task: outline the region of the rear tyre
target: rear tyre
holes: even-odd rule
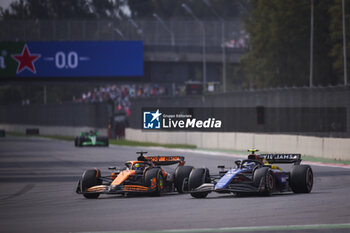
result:
[[[108,147],[109,145],[109,141],[108,137],[104,137],[105,146]]]
[[[82,191],[85,198],[92,199],[98,198],[100,194],[98,193],[84,193],[85,192],[86,192],[88,188],[98,185],[101,185],[102,183],[101,177],[101,173],[99,169],[90,169],[92,170],[88,170],[83,173],[80,183],[80,190]]]
[[[97,144],[100,146],[104,146],[108,147],[109,146],[108,137],[102,136],[100,136],[96,138],[96,141],[100,143]]]
[[[193,169],[189,177],[189,190],[191,191],[203,184],[206,183],[210,183],[211,181],[209,172],[208,168],[195,168],[197,169]],[[204,198],[210,193],[208,192],[198,192],[196,193],[191,193],[191,196],[197,198]]]
[[[157,196],[159,196],[164,186],[164,179],[162,175],[161,169],[157,168],[153,168],[148,170],[147,170],[145,174],[145,186],[154,188],[153,194]]]
[[[262,168],[258,168],[254,171],[253,178],[253,186],[257,188],[259,188],[259,192],[264,195],[271,195],[275,188],[275,179],[272,173],[268,167],[260,167]]]
[[[290,173],[290,186],[293,192],[296,193],[310,193],[312,189],[313,185],[313,172],[310,166],[308,165],[294,165],[291,170]]]
[[[174,176],[174,185],[178,192],[179,193],[183,193],[184,182],[186,178],[188,179],[193,168],[192,166],[180,166],[176,168]]]

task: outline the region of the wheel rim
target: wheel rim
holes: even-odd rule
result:
[[[308,191],[311,191],[313,184],[313,174],[311,170],[312,169],[308,169],[307,175],[306,178],[306,183]]]
[[[159,191],[161,191],[163,189],[164,183],[162,175],[160,175],[159,178]]]
[[[274,183],[273,176],[270,174],[268,174],[267,177],[267,190],[268,192],[272,191],[274,187]]]

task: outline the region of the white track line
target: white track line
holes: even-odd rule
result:
[[[152,233],[150,232],[157,233],[193,233],[216,232],[250,232],[269,231],[273,231],[275,232],[296,230],[300,233],[300,230],[322,230],[329,229],[327,230],[344,229],[350,229],[350,223],[344,223],[342,224],[322,224],[300,225],[292,225],[270,226],[263,226],[241,227],[236,227],[214,228],[210,228],[188,229],[180,229],[158,230],[151,230],[129,231],[105,231],[83,232],[80,233]]]

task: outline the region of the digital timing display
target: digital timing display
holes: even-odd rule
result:
[[[81,77],[140,77],[144,75],[143,62],[143,41],[91,41],[49,42],[30,41],[26,42],[0,42],[0,77]]]

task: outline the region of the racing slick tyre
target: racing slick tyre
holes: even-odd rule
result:
[[[257,188],[259,188],[259,193],[263,194],[264,195],[269,195],[274,191],[275,187],[275,179],[272,173],[271,172],[269,167],[262,167],[256,169],[253,174],[253,186]]]
[[[188,179],[190,174],[193,169],[193,167],[191,166],[180,166],[176,168],[174,176],[174,185],[178,192],[179,193],[183,193],[184,186],[184,182],[186,178]]]
[[[75,139],[74,143],[75,147],[79,147],[80,145],[79,146],[80,142],[79,137],[75,137]]]
[[[108,137],[104,137],[103,140],[105,144],[106,147],[110,146],[109,145],[109,141]]]
[[[294,165],[291,170],[290,173],[290,186],[293,192],[296,193],[310,193],[312,189],[313,185],[313,172],[310,166],[308,165]]]
[[[109,143],[108,142],[108,137],[101,136],[97,137],[96,141],[101,142],[104,144],[99,144],[100,146],[104,146],[108,147]]]
[[[0,137],[5,137],[6,135],[6,134],[5,130],[1,129],[0,132]]]
[[[76,138],[76,146],[78,147],[82,147],[84,141],[84,137],[79,136],[77,137]]]
[[[210,183],[211,181],[210,177],[209,170],[208,168],[196,168],[195,170],[194,168],[190,174],[188,183],[190,192],[192,190],[193,190],[201,185],[205,183]],[[197,198],[204,198],[210,193],[208,192],[191,192],[191,196]]]
[[[147,170],[144,177],[145,186],[148,187],[152,187],[150,188],[154,189],[153,194],[157,196],[159,196],[164,186],[164,179],[162,175],[161,169],[157,168],[154,168]]]
[[[101,185],[102,183],[101,177],[101,173],[99,169],[90,169],[92,170],[88,170],[83,173],[80,183],[80,189],[84,194],[83,194],[85,198],[91,199],[98,198],[100,194],[98,193],[85,193],[87,190],[89,188],[96,185]]]

